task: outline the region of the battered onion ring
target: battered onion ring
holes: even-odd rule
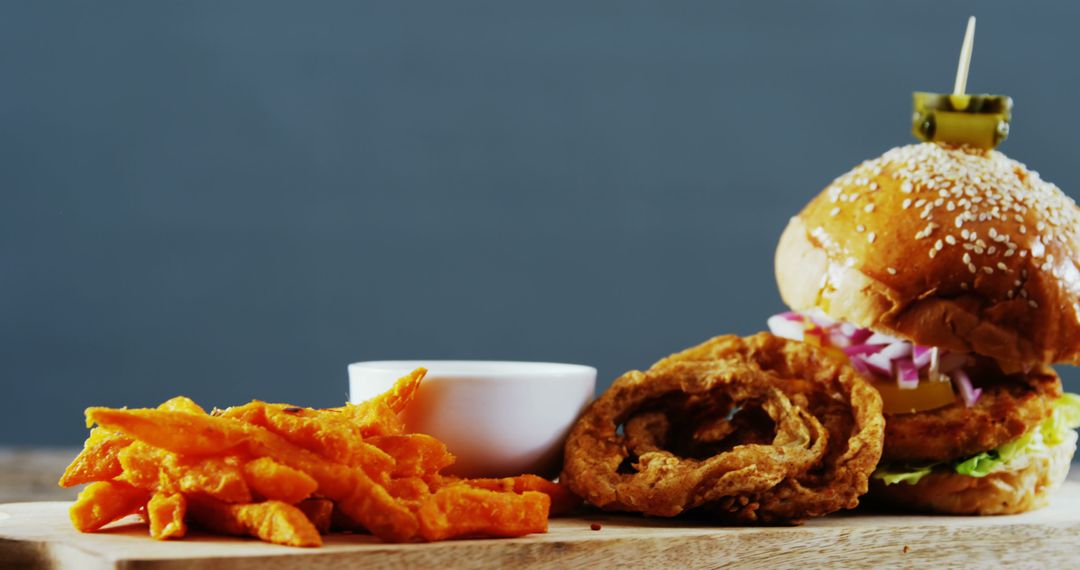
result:
[[[828,434],[824,426],[810,414],[798,407],[762,373],[736,363],[716,362],[703,365],[696,363],[678,363],[648,372],[632,371],[617,379],[609,389],[589,407],[572,429],[565,451],[565,464],[561,479],[577,494],[596,506],[609,510],[623,510],[659,516],[674,516],[686,510],[732,495],[763,492],[821,461],[828,446]],[[649,448],[641,448],[631,474],[620,471],[628,457],[627,436],[618,432],[618,427],[631,416],[670,395],[679,393],[714,398],[733,404],[760,407],[775,423],[775,436],[770,444],[746,444],[705,459],[681,458],[667,450],[657,449],[655,438],[639,437]]]
[[[881,457],[885,426],[880,395],[850,367],[809,345],[761,333],[750,337],[721,336],[661,360],[649,371],[658,372],[688,362],[723,362],[757,372],[772,386],[782,391],[824,424],[829,434],[829,447],[822,461],[811,469],[797,473],[765,491],[753,491],[734,497],[727,497],[709,506],[710,512],[746,522],[795,522],[858,505],[858,497],[867,492],[869,477]]]

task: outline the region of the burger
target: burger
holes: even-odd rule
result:
[[[980,515],[1016,513],[1044,506],[1065,478],[1078,441],[1074,428],[1080,425],[1080,397],[1063,393],[1060,379],[1050,365],[1080,363],[1080,208],[1057,187],[997,150],[928,142],[893,149],[837,178],[786,225],[776,251],[775,270],[781,296],[791,310],[768,319],[773,334],[818,345],[846,360],[875,386],[883,398],[886,423],[883,457],[873,476],[869,499],[922,511]]]

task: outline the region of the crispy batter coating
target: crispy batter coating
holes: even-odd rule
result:
[[[820,422],[796,406],[779,390],[771,386],[753,371],[723,363],[711,363],[704,366],[693,363],[682,363],[646,373],[633,371],[617,379],[609,389],[591,405],[572,430],[567,444],[562,480],[576,493],[595,505],[605,509],[631,511],[660,516],[674,516],[686,510],[730,495],[767,490],[788,477],[813,465],[825,454],[827,434]],[[706,395],[716,392],[736,403],[762,408],[777,426],[771,443],[746,445],[702,459],[680,456],[655,444],[667,434],[642,436],[636,457],[630,458],[625,435],[618,434],[618,428],[630,414],[670,394]],[[628,458],[633,462],[629,473],[623,472]]]
[[[1056,373],[1048,367],[1041,367],[1025,375],[994,379],[987,383],[979,383],[983,393],[971,408],[959,402],[933,410],[909,414],[895,414],[887,417],[885,436],[884,460],[898,462],[927,462],[948,461],[993,449],[1024,434],[1028,429],[1048,417],[1052,410],[1052,402],[1063,393],[1061,383]]]
[[[645,372],[631,372],[620,378],[587,410],[572,431],[567,445],[562,480],[592,504],[608,510],[625,510],[670,517],[695,508],[714,517],[745,522],[795,522],[857,505],[859,496],[867,492],[869,476],[881,456],[884,425],[879,394],[848,366],[830,359],[813,347],[763,333],[752,337],[722,336],[662,360]]]
[[[721,336],[661,360],[653,368],[668,366],[683,361],[733,360],[749,368],[762,371],[781,390],[822,422],[829,433],[829,447],[823,460],[811,469],[787,479],[766,493],[730,498],[710,507],[714,514],[723,508],[738,520],[754,522],[794,522],[857,506],[859,497],[868,491],[868,479],[881,457],[885,425],[879,393],[851,368],[812,346],[761,333],[750,337]]]

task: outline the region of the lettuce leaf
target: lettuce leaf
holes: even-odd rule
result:
[[[1001,458],[994,449],[971,457],[955,465],[955,471],[960,474],[975,477],[983,477],[991,473],[995,467],[1002,463]]]
[[[922,478],[931,473],[936,463],[922,467],[901,466],[899,470],[891,470],[887,468],[880,467],[874,471],[871,477],[882,480],[886,485],[890,485],[900,483],[915,484],[919,482]]]
[[[950,468],[957,473],[973,477],[984,477],[998,470],[1005,468],[1008,464],[1025,456],[1048,452],[1050,448],[1067,441],[1070,437],[1070,431],[1080,426],[1080,395],[1066,393],[1054,402],[1051,415],[1040,424],[1023,435],[992,450],[974,455],[960,461],[919,466],[879,466],[872,476],[889,485],[899,483],[915,484],[934,469],[940,467]]]

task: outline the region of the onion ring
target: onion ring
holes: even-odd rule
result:
[[[812,346],[762,333],[744,339],[736,336],[721,336],[661,360],[650,371],[660,371],[689,362],[708,363],[726,362],[755,372],[819,420],[829,430],[828,449],[821,462],[812,468],[786,478],[774,487],[762,492],[754,491],[735,497],[727,497],[709,506],[710,513],[748,522],[796,522],[842,509],[857,507],[859,497],[867,492],[869,478],[882,454],[885,424],[880,394],[850,367]]]
[[[828,447],[828,433],[825,426],[805,410],[797,406],[761,372],[734,362],[681,362],[646,372],[632,371],[617,379],[603,395],[592,403],[571,431],[565,450],[565,464],[561,479],[577,494],[599,508],[643,513],[658,516],[674,516],[692,508],[733,495],[764,492],[821,461]],[[744,444],[704,459],[681,457],[658,446],[666,429],[653,429],[655,416],[642,416],[642,421],[629,427],[639,453],[629,466],[628,434],[619,434],[619,427],[630,417],[667,397],[681,394],[759,408],[775,423],[775,435],[769,444]]]

